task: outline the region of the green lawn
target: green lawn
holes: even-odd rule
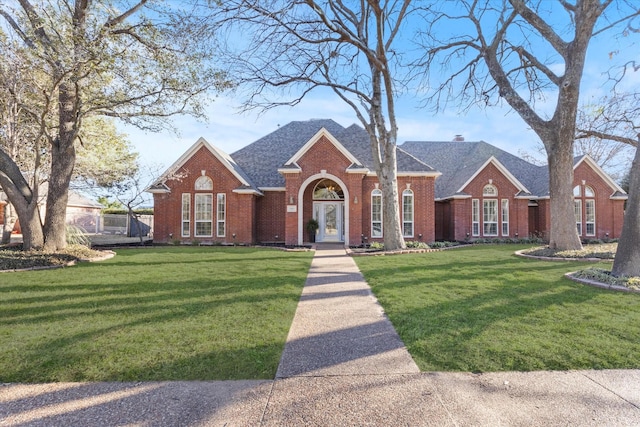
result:
[[[377,257],[357,257],[356,261],[416,362],[422,371],[468,371],[477,372],[515,370],[521,371],[542,370],[640,368],[640,295],[602,290],[575,283],[562,277],[564,273],[587,267],[584,262],[546,262],[514,257],[513,252],[524,247],[511,245],[483,245],[432,253]]]
[[[118,250],[115,258],[107,261],[54,270],[8,273],[0,274],[0,382],[97,381],[252,379],[274,377],[313,253],[246,248],[192,247],[159,247],[150,249]]]

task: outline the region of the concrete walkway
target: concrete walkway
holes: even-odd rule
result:
[[[0,426],[188,426],[422,426],[640,426],[640,370],[626,370],[474,374],[466,373],[420,373],[364,281],[353,261],[342,248],[321,246],[315,255],[275,379],[262,381],[108,383],[0,384]]]

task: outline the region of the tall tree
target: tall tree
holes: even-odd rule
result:
[[[328,88],[352,108],[368,135],[376,172],[383,195],[384,244],[386,249],[392,250],[405,247],[399,212],[396,155],[397,132],[396,113],[396,97],[403,89],[403,78],[408,74],[401,67],[401,28],[410,12],[410,0],[394,2],[367,1],[355,2],[350,5],[338,0],[315,1],[311,0],[282,1],[262,0],[223,1],[217,11],[216,19],[222,31],[228,31],[230,38],[223,56],[229,60],[230,73],[250,92],[244,108],[267,109],[282,105],[295,105],[314,89]]]
[[[201,28],[197,1],[176,3],[118,0],[95,2],[83,0],[18,0],[14,2],[0,4],[0,14],[6,23],[1,27],[9,32],[12,39],[21,42],[8,45],[13,51],[12,57],[21,58],[31,66],[25,72],[41,72],[47,79],[38,82],[38,102],[22,105],[38,123],[50,157],[50,173],[42,239],[25,236],[25,246],[55,250],[66,247],[65,220],[68,191],[76,160],[76,146],[86,118],[98,115],[116,117],[143,128],[155,130],[168,126],[168,117],[177,114],[202,115],[205,96],[210,90],[219,90],[228,85],[222,75],[212,67],[212,41],[205,43],[197,36]],[[2,185],[11,201],[20,199],[31,200],[32,191],[25,183],[18,166],[6,152],[0,150],[0,175],[5,177]]]
[[[439,11],[432,10],[424,37],[427,54],[420,63],[430,71],[443,65],[452,69],[445,79],[434,84],[440,89],[435,96],[436,101],[448,95],[458,96],[458,101],[466,105],[478,102],[490,104],[500,100],[506,101],[539,136],[546,150],[550,177],[551,214],[550,247],[561,250],[582,248],[575,224],[572,188],[573,176],[573,152],[577,113],[586,54],[591,40],[596,35],[627,21],[640,12],[632,2],[605,0],[545,1],[510,0],[502,2],[488,0],[463,0],[453,5],[445,3]],[[547,99],[554,99],[554,106],[548,106]],[[460,91],[451,89],[460,83]]]

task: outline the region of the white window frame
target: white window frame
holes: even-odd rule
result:
[[[480,207],[479,199],[472,199],[472,236],[480,236]]]
[[[216,225],[216,233],[217,237],[226,237],[226,193],[218,193],[216,198],[217,202],[216,217],[217,218]]]
[[[203,175],[203,176],[198,177],[195,182],[194,189],[198,191],[212,191],[213,189],[213,182],[211,178]]]
[[[509,236],[509,200],[507,199],[502,199],[501,202],[501,218],[502,224],[501,228],[502,236]]]
[[[576,199],[578,200],[574,200],[574,212],[577,229],[578,235],[581,236],[583,235],[582,232],[583,231],[582,226],[582,200],[580,199]]]
[[[190,237],[191,201],[191,193],[182,193],[181,218],[181,237]]]
[[[585,199],[585,228],[586,236],[596,236],[596,220],[595,203],[595,199]]]
[[[407,237],[412,238],[414,235],[414,196],[413,191],[409,189],[405,189],[402,194],[403,218],[403,237]],[[409,203],[409,206],[406,204]]]
[[[194,237],[212,237],[213,227],[213,193],[196,193],[194,197],[195,211],[195,218]],[[209,224],[209,233],[203,233],[199,232],[199,224]],[[202,207],[206,207],[203,211]]]
[[[498,191],[496,186],[492,184],[488,184],[484,186],[483,191],[483,196],[495,197],[498,196]]]
[[[371,238],[383,238],[383,221],[382,198],[382,191],[379,189],[374,189],[371,193]],[[375,205],[379,207],[379,219],[376,218],[374,210]],[[379,226],[380,233],[376,234],[376,225],[380,225]]]
[[[498,236],[498,222],[499,218],[498,207],[498,199],[483,199],[483,225],[482,230],[483,232],[483,236]],[[487,229],[488,226],[495,229],[495,233]]]

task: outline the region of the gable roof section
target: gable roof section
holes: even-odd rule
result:
[[[546,166],[537,166],[483,141],[470,142],[466,141],[407,141],[399,147],[408,152],[423,162],[442,172],[443,177],[436,180],[435,193],[437,199],[444,199],[462,195],[460,191],[493,157],[497,163],[502,166],[501,170],[508,171],[514,183],[521,183],[517,188],[525,189],[534,196],[540,196],[548,194],[548,172]]]
[[[599,175],[601,179],[609,185],[612,189],[612,193],[609,198],[622,199],[627,199],[627,194],[592,158],[586,154],[581,156],[574,159],[574,172],[580,164],[584,163],[588,165]]]
[[[297,161],[301,159],[307,151],[317,143],[323,136],[332,144],[336,147],[341,154],[351,162],[350,168],[354,166],[358,167],[362,167],[362,163],[348,150],[329,132],[323,127],[313,136],[285,163],[284,167],[288,169],[293,165],[297,166]]]
[[[200,137],[184,154],[165,171],[159,180],[147,189],[148,192],[157,193],[168,192],[169,190],[165,183],[167,179],[169,179],[171,174],[178,170],[199,150],[203,147],[213,154],[241,183],[237,190],[244,192],[260,193],[256,186],[252,183],[251,179],[242,168],[237,164],[233,158],[223,151],[207,142],[203,137]]]
[[[458,190],[458,193],[462,193],[464,189],[468,185],[474,180],[476,176],[490,164],[492,164],[518,189],[517,197],[526,197],[531,196],[530,191],[506,168],[492,155]]]
[[[232,154],[233,159],[246,171],[252,181],[260,188],[277,188],[286,186],[284,178],[277,170],[282,167],[316,134],[323,128],[334,135],[345,129],[333,120],[310,120],[308,121],[297,121],[291,122],[279,128],[275,131],[261,138]]]

